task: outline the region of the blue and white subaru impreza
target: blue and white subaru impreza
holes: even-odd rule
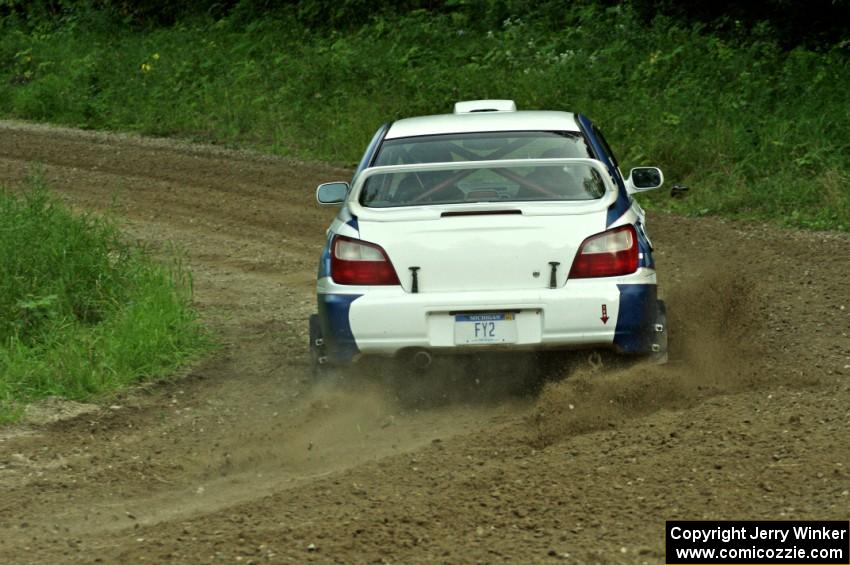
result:
[[[632,195],[660,187],[664,179],[660,170],[653,167],[635,167],[625,179],[600,130],[584,115],[554,111],[517,111],[512,100],[481,100],[456,103],[453,114],[408,118],[381,127],[371,141],[351,181],[320,184],[316,198],[322,205],[342,205],[330,227],[318,270],[317,295],[318,313],[310,318],[310,343],[314,367],[349,364],[364,356],[410,356],[426,366],[434,354],[478,352],[485,350],[535,350],[601,348],[666,360],[666,319],[664,303],[657,299],[653,246],[646,233],[644,212]]]

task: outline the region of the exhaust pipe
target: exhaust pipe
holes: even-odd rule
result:
[[[432,358],[431,354],[427,351],[423,350],[419,350],[413,355],[412,359],[413,365],[416,369],[421,370],[425,370],[429,368],[432,363]]]

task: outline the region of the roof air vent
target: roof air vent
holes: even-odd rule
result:
[[[464,101],[455,103],[454,108],[454,114],[461,114],[483,112],[512,112],[516,111],[516,106],[514,100],[474,100],[472,101]]]

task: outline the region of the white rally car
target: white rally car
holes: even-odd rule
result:
[[[321,184],[316,191],[319,204],[342,206],[330,227],[319,265],[317,287],[318,313],[310,318],[310,346],[314,369],[351,363],[364,356],[408,356],[424,367],[434,354],[480,352],[484,350],[533,350],[599,348],[666,361],[666,319],[664,303],[657,299],[653,246],[646,233],[644,211],[632,197],[637,192],[658,188],[664,180],[659,168],[635,167],[625,179],[610,148],[595,125],[581,114],[555,111],[517,111],[512,100],[481,100],[456,103],[453,114],[407,118],[381,127],[371,141],[351,181]]]

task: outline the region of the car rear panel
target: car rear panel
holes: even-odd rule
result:
[[[559,263],[555,266],[555,287],[563,287],[572,261],[585,236],[604,230],[605,214],[601,212],[588,215],[527,217],[521,214],[452,216],[437,219],[384,222],[359,222],[360,239],[380,244],[384,248],[393,264],[405,291],[410,292],[412,288],[412,267],[417,267],[418,289],[419,293],[435,293],[451,291],[498,291],[547,289],[550,285],[553,263]]]

